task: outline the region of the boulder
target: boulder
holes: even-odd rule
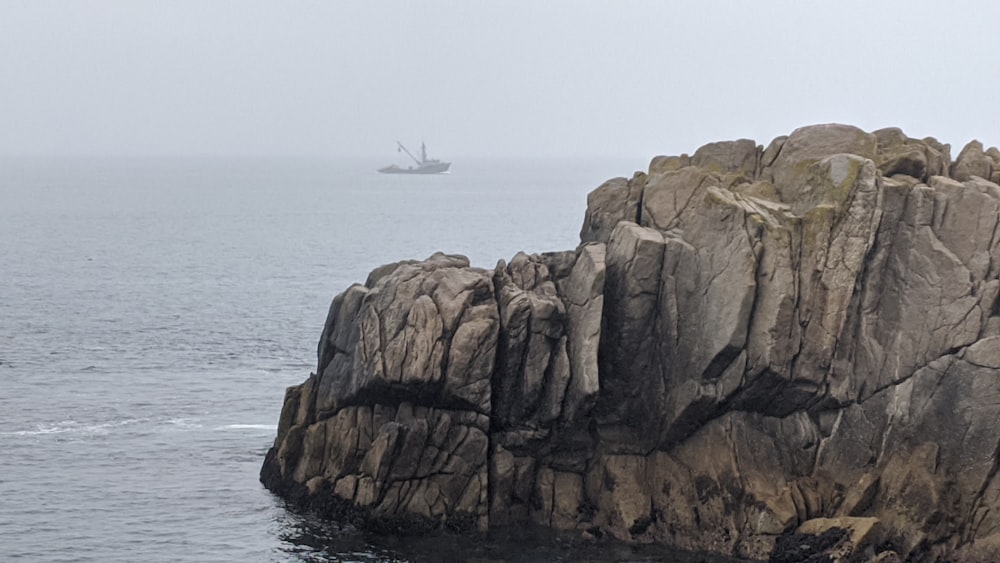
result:
[[[699,148],[690,158],[690,165],[719,173],[742,173],[749,177],[753,177],[756,172],[760,149],[753,140],[745,139],[734,141],[726,141],[710,143]]]
[[[630,181],[623,178],[616,178],[608,180],[588,195],[587,214],[580,235],[581,243],[594,242],[606,243],[611,232],[619,222],[624,220],[633,221],[638,221],[640,194],[646,183],[646,174],[638,173]]]
[[[966,145],[959,154],[951,169],[951,177],[958,181],[963,182],[968,180],[974,177],[978,177],[987,180],[991,179],[995,163],[994,159],[991,155],[984,152],[983,144],[977,140],[973,140]]]
[[[877,155],[875,162],[883,176],[888,177],[903,175],[925,182],[932,176],[948,176],[950,165],[950,146],[941,144],[932,138],[921,140],[907,138],[899,128],[886,128],[874,132],[877,142]]]
[[[851,154],[867,159],[875,159],[877,152],[877,137],[852,126],[836,124],[827,124],[803,127],[792,132],[782,144],[780,151],[770,166],[765,169],[763,174],[777,186],[782,200],[787,202],[795,200],[799,189],[807,185],[806,180],[810,172],[810,167],[822,159],[837,154]]]
[[[691,160],[689,156],[685,154],[680,156],[657,156],[652,159],[648,168],[648,174],[651,175],[664,172],[675,171],[691,165]]]

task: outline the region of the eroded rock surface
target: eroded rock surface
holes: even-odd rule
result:
[[[952,163],[949,146],[886,129],[870,133],[843,124],[804,127],[763,147],[747,139],[706,145],[690,156],[656,157],[647,172],[608,181],[591,193],[577,250],[515,257],[490,271],[470,267],[463,257],[441,255],[384,266],[334,299],[319,347],[317,373],[287,392],[277,438],[261,473],[266,486],[300,502],[361,515],[368,521],[484,529],[529,521],[563,529],[753,558],[794,557],[796,537],[813,534],[822,548],[842,558],[990,560],[1000,549],[1000,228],[1000,152],[972,141]]]

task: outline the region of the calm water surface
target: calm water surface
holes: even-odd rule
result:
[[[0,561],[566,561],[686,560],[682,556],[649,549],[589,545],[532,532],[510,538],[469,539],[442,535],[416,539],[374,537],[290,511],[257,482],[262,457],[273,440],[284,388],[302,381],[314,366],[316,345],[331,298],[380,264],[406,258],[425,258],[437,250],[468,255],[476,266],[490,267],[520,251],[568,250],[576,246],[588,192],[607,178],[645,167],[642,161],[481,160],[456,163],[451,175],[428,177],[384,176],[372,172],[381,162],[320,160],[224,160],[4,159],[0,169]]]

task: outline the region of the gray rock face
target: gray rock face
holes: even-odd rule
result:
[[[990,560],[1000,549],[1000,252],[1000,151],[971,142],[952,164],[949,146],[889,129],[868,133],[843,124],[804,127],[763,147],[750,140],[712,143],[687,156],[653,158],[648,172],[608,181],[591,193],[577,251],[517,256],[490,271],[472,268],[460,257],[442,255],[384,266],[334,299],[320,342],[317,373],[287,393],[276,440],[261,472],[264,484],[290,498],[339,513],[361,514],[369,523],[406,521],[415,526],[450,524],[479,529],[527,522],[762,559],[800,540],[776,541],[838,529],[837,556],[854,557],[890,545],[899,558]]]

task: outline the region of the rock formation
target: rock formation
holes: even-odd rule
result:
[[[687,156],[654,158],[647,172],[608,181],[590,194],[579,247],[574,251],[518,256],[490,271],[471,267],[463,257],[441,255],[384,266],[334,299],[319,345],[317,373],[287,392],[274,447],[266,458],[261,478],[269,488],[298,502],[365,519],[370,525],[448,526],[479,529],[530,522],[583,533],[753,558],[778,557],[795,534],[813,534],[854,560],[892,549],[901,559],[991,561],[1000,550],[1000,152],[972,141],[952,163],[949,146],[889,129],[868,133],[843,124],[804,127],[763,147],[750,140],[712,143]]]

